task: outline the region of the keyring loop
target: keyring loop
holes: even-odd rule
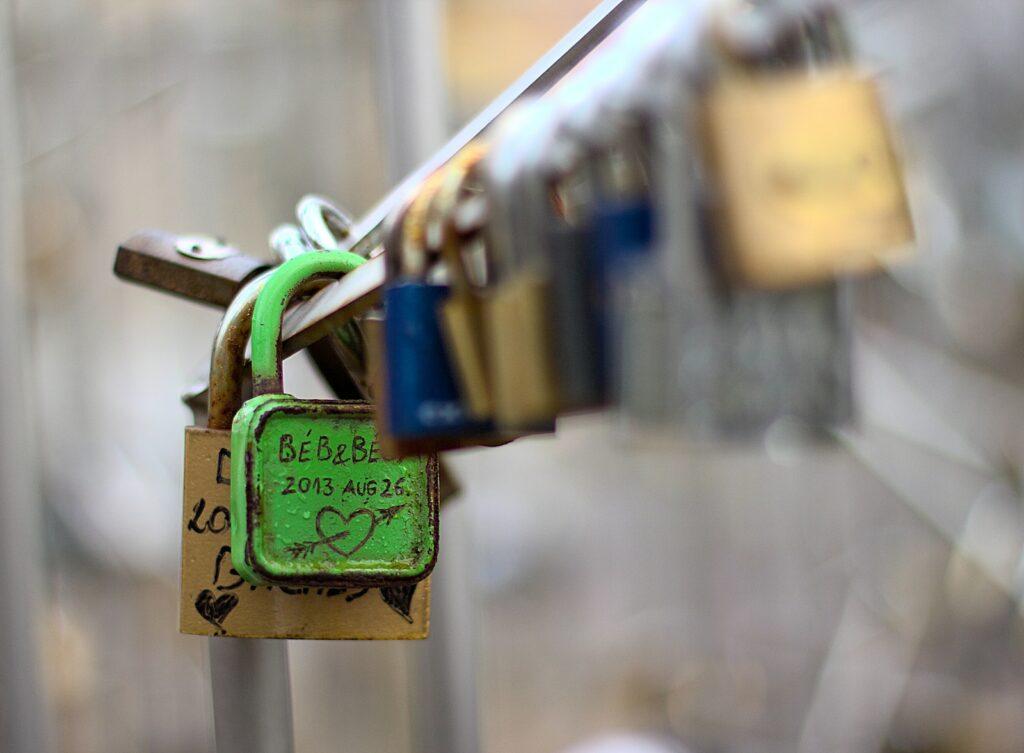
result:
[[[344,242],[350,235],[353,222],[341,209],[322,196],[310,194],[301,198],[296,207],[296,214],[302,233],[311,246],[318,250],[340,250]]]

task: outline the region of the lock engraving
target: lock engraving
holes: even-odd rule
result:
[[[372,408],[328,401],[302,401],[301,406],[271,395],[260,407],[260,415],[242,460],[247,466],[248,525],[247,558],[268,581],[287,579],[326,584],[335,581],[374,584],[396,578],[422,578],[433,564],[436,548],[436,513],[427,502],[437,493],[436,459],[415,455],[395,460],[383,458],[378,450]]]
[[[427,637],[430,607],[430,581],[377,589],[356,586],[344,587],[255,586],[245,582],[231,564],[229,486],[223,479],[230,456],[228,432],[191,427],[186,432],[184,492],[185,496],[181,528],[182,542],[182,562],[179,625],[182,633],[212,636],[325,639],[422,639]]]

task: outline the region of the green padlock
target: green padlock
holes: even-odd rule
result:
[[[429,574],[436,560],[438,520],[437,456],[412,456],[394,460],[380,456],[371,404],[355,401],[300,400],[283,392],[280,341],[283,314],[296,290],[312,277],[343,275],[365,260],[353,254],[339,251],[307,254],[283,263],[267,282],[255,305],[252,332],[252,362],[254,395],[235,416],[232,429],[231,537],[233,566],[248,582],[259,585],[313,586],[391,586],[419,581]]]

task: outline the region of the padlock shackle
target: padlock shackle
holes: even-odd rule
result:
[[[286,223],[276,227],[270,234],[268,238],[268,244],[273,251],[279,263],[316,250],[309,244],[303,232],[297,225]]]
[[[438,221],[436,207],[441,194],[448,193],[443,203],[453,205],[468,173],[472,171],[486,154],[487,146],[482,142],[473,142],[449,164],[431,175],[389,218],[385,241],[387,274],[389,280],[404,278],[423,279],[429,267],[429,251],[434,250],[429,242],[430,230]],[[444,240],[439,250],[444,253],[451,231],[449,218],[445,215],[442,219]],[[465,276],[461,268],[453,270],[459,281],[465,281]]]
[[[296,206],[296,215],[302,235],[317,250],[338,250],[350,235],[353,222],[350,217],[324,197],[312,193],[303,197]]]
[[[385,262],[385,277],[388,281],[396,279],[402,275],[402,243],[405,219],[415,198],[415,193],[393,211],[387,218],[383,243]]]
[[[261,290],[274,271],[267,270],[251,280],[240,290],[226,310],[214,341],[208,385],[208,416],[207,427],[211,429],[230,429],[234,416],[243,404],[243,386],[246,370],[245,349],[250,337],[254,305]],[[300,287],[298,294],[312,292],[328,284],[330,279],[310,279]]]
[[[418,189],[403,217],[401,227],[400,244],[397,249],[399,256],[398,272],[401,277],[420,279],[425,278],[429,265],[429,256],[426,241],[426,232],[429,208],[443,180],[443,171],[438,171],[431,175]]]
[[[838,8],[829,0],[824,0],[800,8],[760,7],[754,11],[762,16],[759,24],[742,23],[734,25],[734,20],[742,16],[729,6],[718,10],[709,23],[708,43],[719,64],[731,73],[762,74],[779,72],[779,62],[791,69],[813,70],[819,67],[852,62],[852,50],[843,19]]]
[[[458,293],[468,293],[472,287],[466,272],[459,239],[459,233],[455,226],[454,214],[459,205],[459,200],[469,180],[486,154],[488,147],[482,142],[473,142],[445,168],[443,178],[427,209],[426,232],[428,245],[435,239],[440,255],[447,265],[452,289]],[[432,235],[440,236],[433,240]]]
[[[208,416],[207,427],[211,429],[230,429],[234,415],[242,404],[245,363],[244,355],[251,328],[253,307],[260,291],[272,274],[272,270],[267,270],[245,284],[226,309],[214,341],[208,384]]]
[[[252,325],[252,370],[254,395],[283,393],[281,333],[284,314],[290,302],[312,278],[329,276],[336,277],[347,274],[366,261],[363,257],[344,251],[326,251],[302,255],[286,262],[276,269],[264,285],[258,296],[253,310]]]

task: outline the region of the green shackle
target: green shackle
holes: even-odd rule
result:
[[[279,267],[265,284],[254,307],[252,325],[252,369],[254,394],[283,394],[281,333],[284,314],[291,300],[311,278],[347,274],[366,261],[363,257],[344,251],[325,251],[305,254],[287,261]]]

